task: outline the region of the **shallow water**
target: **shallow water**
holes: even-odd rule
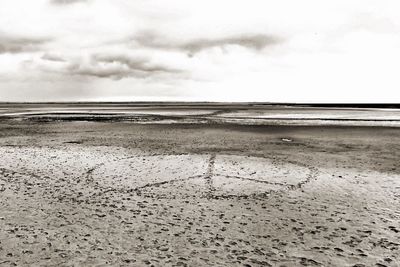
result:
[[[126,121],[138,123],[207,123],[257,125],[334,125],[357,126],[377,126],[400,127],[400,109],[366,108],[342,108],[265,105],[231,104],[222,105],[210,104],[193,105],[173,104],[164,105],[150,104],[143,105],[125,104],[107,104],[93,103],[90,104],[0,104],[0,119],[20,119],[45,121],[62,120],[103,121],[107,120],[114,121]]]

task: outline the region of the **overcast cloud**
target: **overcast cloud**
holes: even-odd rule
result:
[[[0,5],[0,101],[149,100],[263,101],[294,102],[400,102],[400,77],[397,71],[400,67],[400,18],[398,14],[400,3],[396,0],[342,0],[332,1],[310,0],[289,0],[273,1],[265,0],[211,1],[172,0],[168,1],[88,0],[1,0]]]

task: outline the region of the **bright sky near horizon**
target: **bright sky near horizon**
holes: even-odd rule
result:
[[[200,0],[137,0],[0,0],[0,101],[136,101],[151,100],[192,101],[334,102],[383,102],[400,103],[400,0],[337,0],[333,1],[317,0]]]

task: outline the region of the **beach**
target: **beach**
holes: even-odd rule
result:
[[[121,114],[114,111],[77,111],[75,106],[70,113],[55,107],[52,112],[23,107],[16,109],[2,106],[0,123],[0,266],[400,266],[400,133],[397,123],[399,111],[368,111],[368,119],[359,111],[333,112],[335,119],[326,111],[304,112],[298,121],[301,112],[284,109],[272,113],[260,108],[248,110],[230,106],[227,114],[220,107],[190,108],[149,109],[132,114],[131,108]]]

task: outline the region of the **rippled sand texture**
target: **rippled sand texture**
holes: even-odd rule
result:
[[[0,266],[400,266],[400,133],[398,129],[371,127],[310,127],[191,125],[143,125],[113,122],[54,122],[42,123],[9,121],[0,123]]]

